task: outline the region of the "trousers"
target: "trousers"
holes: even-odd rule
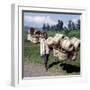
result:
[[[44,64],[46,64],[47,65],[49,57],[49,54],[45,54],[41,57],[44,59]]]

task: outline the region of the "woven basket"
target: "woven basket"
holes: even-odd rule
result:
[[[51,46],[54,44],[53,39],[53,37],[48,37],[47,39],[47,43],[50,47]]]
[[[75,51],[70,52],[68,54],[68,58],[71,60],[75,60],[77,56],[77,52]]]
[[[39,39],[37,38],[32,38],[31,42],[36,43],[40,42],[39,41]]]
[[[31,34],[27,34],[27,40],[30,40],[31,42],[32,38]]]
[[[54,44],[58,44],[64,37],[64,35],[62,34],[57,34],[59,33],[55,34],[54,39],[53,37]]]
[[[58,57],[60,61],[62,60],[66,60],[68,58],[68,54],[66,53],[64,53],[60,51],[59,50]]]
[[[71,37],[71,42],[73,45],[76,51],[79,47],[80,45],[80,40],[74,37],[72,39]]]
[[[68,39],[63,39],[60,43],[61,47],[65,50],[68,51],[72,51],[73,50],[73,46],[70,40]]]
[[[53,56],[58,57],[59,51],[60,50],[53,49]]]

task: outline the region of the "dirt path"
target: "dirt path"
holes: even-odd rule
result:
[[[28,64],[24,64],[24,77],[31,77],[44,76],[51,76],[60,75],[64,75],[65,73],[61,68],[55,69],[56,68],[51,68],[47,71],[45,70],[44,65],[39,64],[35,64],[32,63]]]

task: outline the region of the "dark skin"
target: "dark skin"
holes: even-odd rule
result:
[[[48,71],[48,62],[49,54],[45,54],[43,57],[44,59],[44,63],[46,71]],[[48,36],[46,32],[42,32],[40,37],[45,39],[46,40]]]

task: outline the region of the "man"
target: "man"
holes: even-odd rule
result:
[[[47,44],[47,36],[48,38],[47,33],[43,32],[41,35],[40,40],[40,53],[41,57],[45,60],[44,61],[46,72],[48,69],[48,65],[49,53],[49,48]]]

